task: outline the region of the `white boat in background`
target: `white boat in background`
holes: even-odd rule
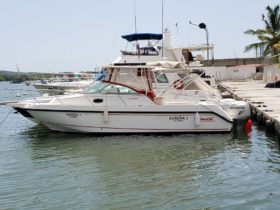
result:
[[[163,34],[147,33],[137,33],[121,36],[128,42],[127,46],[131,49],[121,50],[121,55],[116,59],[113,62],[114,65],[144,65],[149,62],[152,62],[162,60],[163,57],[165,60],[179,62],[183,63],[191,69],[198,69],[203,66],[204,57],[204,53],[210,52],[212,59],[214,59],[213,56],[214,45],[208,45],[204,44],[194,45],[179,47],[172,47],[171,40],[171,33],[167,28]]]
[[[184,68],[179,63],[162,61],[148,64],[144,66],[118,66],[114,65],[105,67],[103,71],[103,77],[93,83],[87,89],[85,93],[59,96],[39,97],[7,104],[29,119],[35,122],[40,123],[53,130],[67,132],[106,133],[174,133],[179,132],[190,133],[197,133],[206,132],[210,133],[225,132],[231,132],[235,116],[241,117],[245,116],[245,110],[240,114],[231,116],[229,112],[231,106],[226,107],[220,100],[218,92],[214,91],[202,80],[198,76],[187,73],[188,69]],[[238,112],[240,112],[240,105],[233,105],[238,108]]]
[[[45,80],[43,79],[39,81],[30,83],[42,94],[40,95],[61,95],[66,93],[67,92],[73,93],[74,92],[81,92],[84,88],[89,86],[94,80],[96,73],[68,73],[63,75],[63,76],[64,77]]]
[[[172,47],[171,33],[167,28],[163,34],[147,33],[137,33],[121,36],[128,42],[127,46],[131,49],[121,50],[121,53],[119,57],[113,61],[113,65],[145,65],[150,62],[153,62],[161,60],[166,60],[171,61],[178,62],[182,63],[194,73],[199,74],[207,84],[211,86],[216,88],[216,80],[213,75],[209,75],[205,73],[203,62],[205,59],[204,53],[205,55],[208,51],[211,56],[211,60],[214,60],[214,45],[200,44],[195,44],[187,46],[177,47]]]
[[[77,91],[81,92],[82,90],[83,89],[87,87],[95,80],[92,79],[88,79],[90,80],[84,80],[67,82],[63,82],[61,81],[57,82],[39,83],[41,82],[34,83],[30,83],[43,95],[47,94],[48,95],[62,95],[66,93],[67,92],[73,92]]]
[[[160,67],[165,67],[165,70],[169,68],[165,65],[169,62],[151,62],[146,65],[153,66],[159,66],[153,70],[158,73],[156,73],[156,77],[158,81],[161,81],[155,90],[157,97],[161,98],[162,93],[166,95],[164,97],[166,101],[170,97],[180,98],[184,100],[191,100],[198,101],[211,100],[216,103],[224,109],[231,117],[235,122],[235,124],[243,124],[247,122],[251,115],[249,102],[243,101],[238,101],[234,99],[229,98],[223,99],[221,94],[219,90],[213,85],[209,85],[208,81],[200,75],[196,73],[192,73],[192,69],[185,72],[180,71],[180,68],[175,68],[168,70],[162,71]],[[178,65],[183,65],[176,62],[171,63]]]

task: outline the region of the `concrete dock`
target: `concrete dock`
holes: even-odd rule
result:
[[[250,102],[252,119],[258,121],[258,123],[263,124],[267,127],[266,128],[272,131],[274,130],[277,134],[280,134],[280,88],[265,88],[265,83],[261,80],[251,80],[247,81],[240,81],[236,82],[230,81],[224,81],[219,84],[219,88],[223,91],[227,91],[233,98]]]

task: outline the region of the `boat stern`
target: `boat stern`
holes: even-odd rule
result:
[[[251,114],[250,106],[248,102],[244,101],[237,101],[233,99],[223,99],[219,101],[221,102],[222,106],[225,110],[233,119],[235,123],[235,124],[239,124],[243,122],[245,122],[246,123],[249,118],[250,118]]]

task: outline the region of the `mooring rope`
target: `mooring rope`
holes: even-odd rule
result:
[[[6,120],[11,113],[12,113],[13,109],[12,108],[9,112],[3,119],[0,123],[1,126]]]

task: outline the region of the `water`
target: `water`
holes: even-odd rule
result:
[[[12,113],[0,127],[0,209],[130,209],[279,209],[280,188],[280,156],[278,140],[254,124],[252,132],[248,137],[242,130],[235,131],[229,134],[201,135],[121,135],[107,136],[72,134],[53,132],[41,126],[36,125],[17,114]],[[0,83],[0,101],[12,99],[11,93],[3,88],[8,87],[30,89],[23,85],[11,85],[7,83]],[[4,106],[0,106],[0,121],[6,116],[10,109]]]

